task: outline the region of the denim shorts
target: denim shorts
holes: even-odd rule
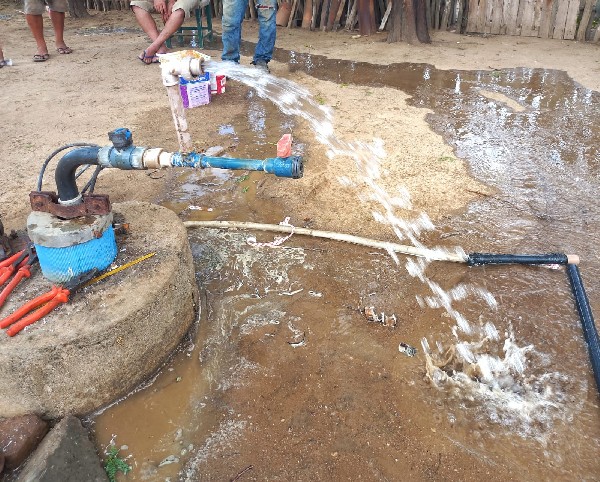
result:
[[[45,11],[46,4],[52,11],[65,13],[64,12],[68,11],[68,7],[67,0],[24,0],[24,13],[32,15],[42,15]]]

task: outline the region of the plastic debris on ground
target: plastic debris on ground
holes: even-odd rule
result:
[[[376,322],[381,324],[384,326],[395,328],[397,323],[397,319],[395,315],[386,315],[383,311],[378,315],[374,306],[369,307],[365,307],[362,311],[364,315],[368,322]]]
[[[399,344],[399,352],[404,353],[408,356],[410,357],[414,357],[417,353],[417,349],[403,342]]]

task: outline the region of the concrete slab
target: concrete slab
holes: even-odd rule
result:
[[[130,234],[116,238],[120,250],[115,264],[121,265],[153,251],[156,255],[72,295],[70,301],[12,338],[0,331],[0,418],[33,413],[53,418],[69,414],[86,414],[124,395],[155,372],[180,341],[195,319],[197,294],[193,265],[186,230],[176,215],[168,209],[146,203],[128,202],[113,205],[114,214],[121,214],[130,225]],[[0,312],[1,317],[7,316],[24,303],[49,290],[52,286],[37,270],[32,278],[22,283]]]
[[[56,425],[45,438],[20,472],[16,480],[18,482],[54,482],[75,481],[104,482],[109,480],[93,445],[88,436],[87,432],[77,417],[67,416]]]

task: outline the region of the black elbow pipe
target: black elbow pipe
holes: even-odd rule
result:
[[[597,330],[587,295],[585,291],[578,267],[573,264],[567,264],[567,270],[572,289],[575,299],[576,305],[581,321],[585,339],[588,346],[588,350],[597,388],[600,392],[600,344]]]
[[[71,151],[64,155],[58,163],[55,173],[55,178],[59,200],[64,203],[77,199],[80,194],[76,182],[76,171],[79,166],[84,165],[98,165],[98,154],[100,147],[82,147]]]
[[[477,265],[494,264],[528,264],[532,265],[547,264],[568,264],[568,259],[567,255],[558,253],[535,255],[517,255],[501,254],[479,253],[473,253],[468,255],[467,264],[471,266]]]

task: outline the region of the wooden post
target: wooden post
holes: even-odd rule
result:
[[[456,31],[460,34],[464,33],[463,30],[463,21],[464,11],[465,2],[468,0],[458,0],[459,2],[459,7],[457,17],[457,26]]]
[[[503,26],[504,14],[504,2],[497,1],[493,2],[490,2],[492,7],[491,16],[490,21],[491,21],[489,33],[494,34],[500,34]]]
[[[341,2],[341,0],[331,0],[330,8],[326,26],[326,30],[330,32],[333,28],[334,23],[339,9],[339,5]]]
[[[486,17],[488,10],[488,3],[494,0],[480,0],[478,20],[477,31],[482,33],[486,32],[486,28],[487,26],[486,21]]]
[[[433,28],[431,26],[431,1],[433,0],[425,0],[426,13],[426,17],[427,27],[429,29]],[[389,3],[388,6],[389,8]]]
[[[298,0],[294,0],[293,2],[289,20],[288,21],[287,28],[291,28],[292,25],[296,14]]]
[[[389,0],[388,3],[387,8],[384,15],[379,28],[379,31],[383,31],[387,22],[387,21],[392,9],[392,1],[394,0]]]
[[[377,0],[378,4],[379,11],[380,13],[380,17],[382,17],[383,16],[386,9],[386,4],[385,6],[384,0]]]
[[[319,20],[318,13],[320,12],[321,2],[323,0],[313,0],[312,11],[311,30],[317,29],[318,25],[318,18]]]
[[[541,14],[539,34],[537,35],[541,38],[551,38],[552,35],[554,7],[555,6],[553,0],[547,0],[543,2]]]
[[[475,0],[469,0],[468,4],[467,21],[466,32],[475,32],[476,21],[477,11],[478,5],[477,7],[478,2]]]
[[[439,29],[439,18],[440,4],[440,0],[432,0],[432,4],[431,2],[432,8],[432,28],[435,30]]]
[[[327,23],[328,14],[331,3],[332,0],[324,0],[322,4],[322,9],[320,19],[319,27],[321,30],[325,30]]]
[[[446,0],[445,3],[441,21],[440,26],[440,30],[447,30],[448,26],[448,21],[450,14],[451,5],[451,1],[450,0]]]
[[[333,27],[333,30],[336,31],[340,26],[340,22],[346,2],[346,0],[341,0],[339,4],[339,5],[337,13]]]
[[[345,27],[347,30],[351,30],[354,24],[354,20],[356,16],[356,12],[357,8],[358,0],[350,0],[353,1],[350,13],[348,14]]]
[[[579,41],[586,41],[586,34],[591,22],[591,15],[592,11],[595,1],[593,0],[586,0],[584,9],[580,23],[577,31],[576,38]]]
[[[566,19],[565,30],[563,37],[566,40],[574,40],[577,27],[577,18],[578,16],[580,3],[579,0],[570,0]]]
[[[313,0],[305,0],[304,5],[304,9],[302,22],[301,26],[305,29],[310,29],[311,25],[313,9]]]
[[[558,3],[558,8],[555,19],[554,23],[554,27],[552,31],[552,38],[557,39],[562,39],[564,35],[569,4],[568,0],[564,0],[559,2]]]

